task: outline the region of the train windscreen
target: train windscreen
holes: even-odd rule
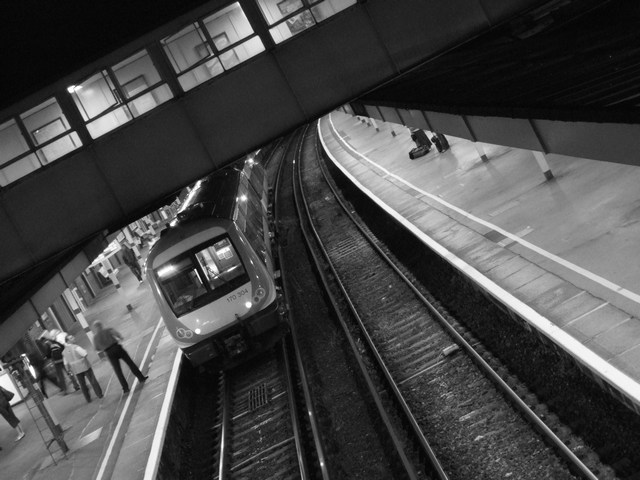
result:
[[[156,269],[155,272],[164,295],[177,317],[181,316],[221,297],[248,282],[249,278],[240,257],[228,236],[223,236],[184,253]]]

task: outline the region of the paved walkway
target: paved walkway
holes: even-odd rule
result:
[[[550,155],[547,159],[555,178],[547,181],[531,152],[498,146],[483,145],[489,161],[482,162],[472,142],[450,137],[451,150],[439,154],[434,147],[427,155],[414,160],[409,159],[408,152],[415,147],[406,126],[378,122],[379,131],[354,117],[340,112],[334,112],[321,120],[321,135],[334,160],[342,169],[433,248],[563,348],[572,348],[592,369],[611,379],[640,406],[640,258],[637,252],[640,240],[640,167]]]
[[[175,344],[171,341],[160,320],[160,316],[146,281],[140,285],[128,268],[123,267],[117,275],[122,285],[121,294],[112,286],[103,290],[84,314],[89,324],[99,319],[106,325],[119,331],[125,339],[122,345],[149,379],[141,386],[125,364],[123,369],[132,391],[125,396],[107,358],[100,359],[92,348],[85,333],[77,334],[78,343],[89,351],[94,371],[104,392],[103,399],[94,398],[88,404],[80,391],[64,396],[59,394],[58,388],[47,382],[46,386],[51,410],[64,430],[64,438],[70,450],[64,458],[57,452],[55,462],[49,454],[25,404],[21,403],[13,407],[27,434],[20,442],[14,443],[15,432],[5,423],[0,424],[0,479],[22,479],[35,480],[142,479],[147,465],[158,420],[177,352]],[[126,304],[134,306],[132,311],[127,311]]]

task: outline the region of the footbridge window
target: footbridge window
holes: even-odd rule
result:
[[[77,133],[72,131],[67,119],[55,98],[50,98],[39,105],[0,125],[0,186],[5,186],[49,163],[80,147],[82,143]]]
[[[80,83],[69,87],[68,90],[86,123],[87,129],[92,137],[96,138],[112,130],[149,111],[172,98],[172,94],[168,86],[163,82],[147,52],[143,50],[109,68],[99,71]]]
[[[187,26],[175,34],[160,40],[163,48],[176,74],[183,90],[187,91],[260,53],[264,51],[264,45],[251,26],[240,4],[236,2]]]
[[[270,27],[270,33],[275,43],[282,42],[356,3],[356,0],[257,0],[264,17]]]

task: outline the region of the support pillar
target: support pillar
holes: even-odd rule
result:
[[[66,289],[63,294],[68,304],[71,309],[73,314],[80,324],[83,330],[86,334],[95,350],[94,341],[94,334],[89,325],[85,317],[83,312],[82,307],[77,300],[73,293],[70,289]],[[105,358],[105,354],[101,351],[96,350],[100,358]]]
[[[474,146],[482,162],[488,162],[488,158],[483,147],[480,143],[476,142],[475,141]]]
[[[380,130],[378,125],[376,121],[374,120],[376,119],[371,118],[371,122],[376,131],[377,132],[381,131]]]
[[[109,277],[116,288],[116,292],[123,300],[126,305],[127,311],[132,311],[133,308],[124,292],[120,283],[117,277],[117,271],[113,269],[112,265],[108,259],[106,259],[101,262],[103,267],[105,268]]]
[[[547,180],[551,180],[554,177],[546,160],[546,156],[543,152],[537,151],[532,151],[533,154],[544,175]]]

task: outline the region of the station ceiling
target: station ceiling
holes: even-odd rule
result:
[[[361,97],[367,103],[460,114],[593,122],[638,123],[640,119],[640,8],[640,1],[581,1],[557,0],[548,3],[431,60],[399,78]]]

